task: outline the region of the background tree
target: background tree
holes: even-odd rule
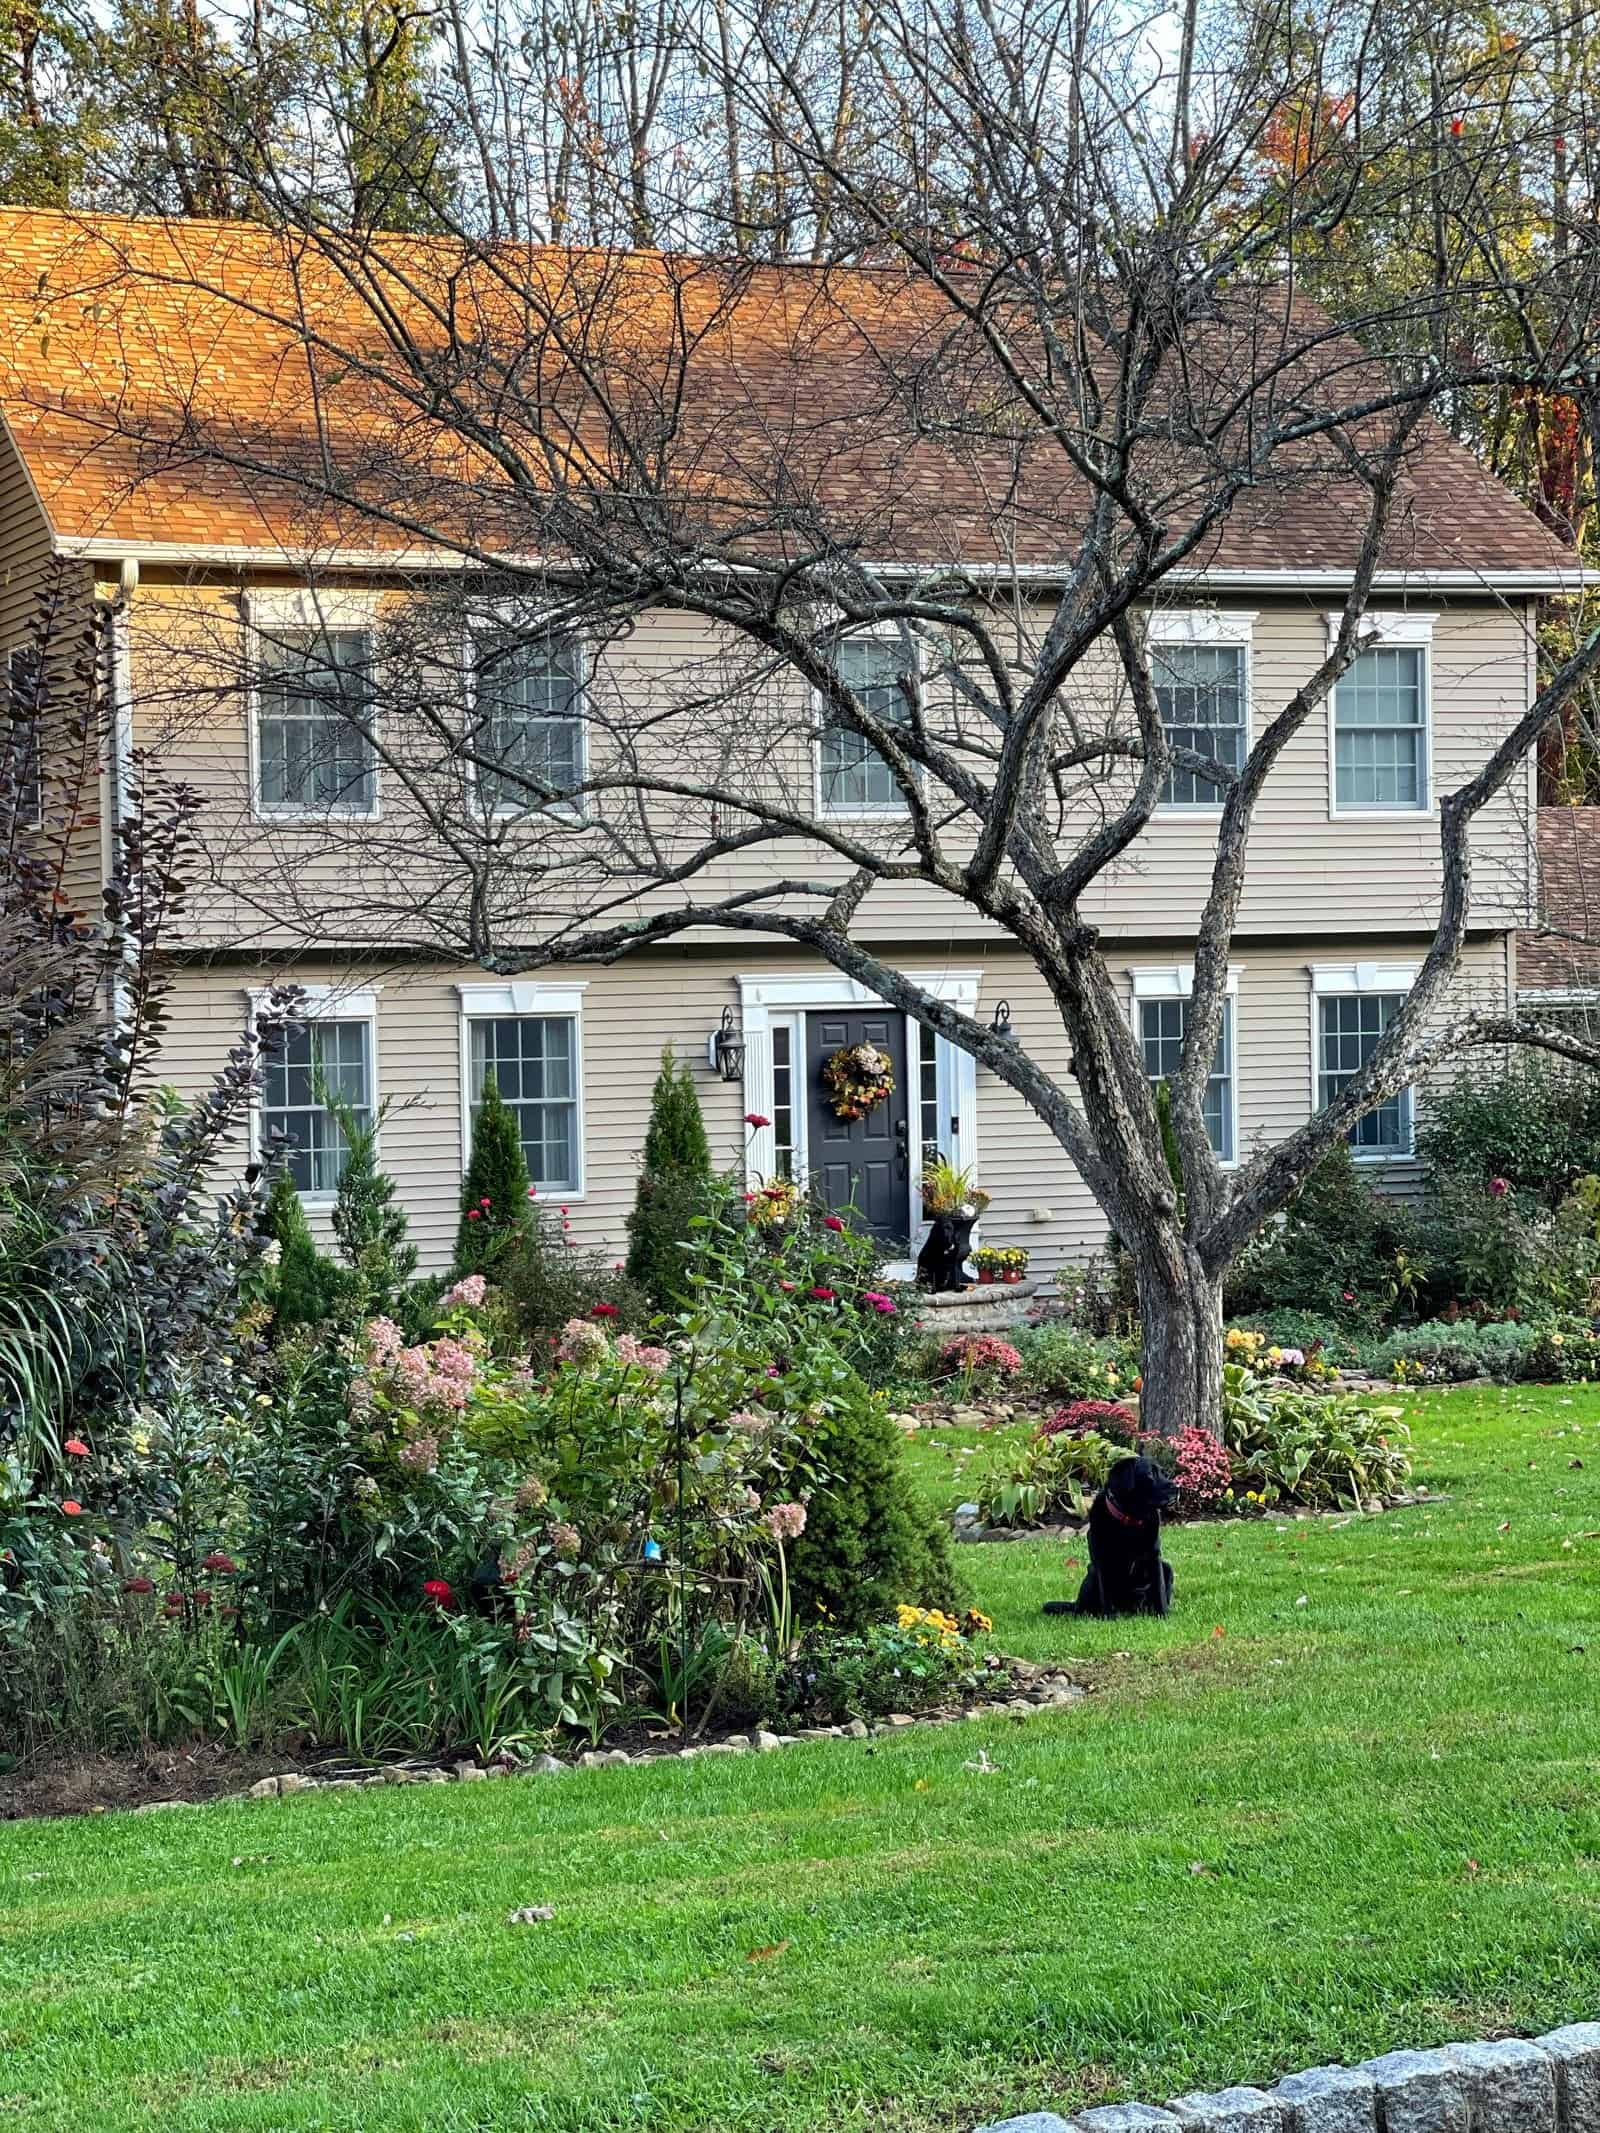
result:
[[[673,1309],[682,1301],[687,1263],[684,1251],[691,1217],[703,1206],[712,1171],[710,1148],[693,1076],[686,1062],[676,1062],[670,1046],[664,1050],[654,1087],[634,1206],[628,1218],[627,1276],[644,1290],[659,1309]]]
[[[262,1231],[277,1247],[275,1263],[268,1266],[265,1288],[272,1307],[275,1325],[280,1332],[318,1323],[334,1315],[345,1280],[339,1268],[316,1245],[290,1170],[284,1165],[277,1168],[262,1214]]]

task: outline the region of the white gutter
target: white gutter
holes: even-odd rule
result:
[[[205,545],[155,541],[131,542],[103,536],[61,536],[54,544],[62,556],[94,562],[126,560],[155,567],[278,569],[295,572],[341,570],[365,572],[465,571],[491,568],[492,564],[442,548],[357,549],[294,548],[244,544]],[[1573,595],[1588,586],[1600,586],[1600,571],[1575,564],[1570,570],[1540,569],[1483,570],[1457,569],[1379,570],[1372,581],[1374,592],[1414,590],[1423,593]],[[1349,587],[1354,573],[1346,570],[1243,569],[1201,568],[1171,573],[1164,583],[1212,593],[1283,591],[1319,596]],[[1048,586],[1061,583],[1068,566],[930,563],[868,562],[861,567],[889,578],[919,578],[951,571],[979,580]],[[496,559],[503,568],[561,570],[564,566],[532,553],[508,553]]]

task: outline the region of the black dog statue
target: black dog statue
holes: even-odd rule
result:
[[[1125,1457],[1116,1462],[1091,1505],[1087,1527],[1090,1565],[1075,1601],[1049,1601],[1042,1610],[1048,1614],[1074,1613],[1100,1617],[1145,1613],[1167,1616],[1171,1608],[1174,1571],[1161,1555],[1160,1516],[1176,1495],[1176,1485],[1144,1457]]]
[[[918,1258],[916,1272],[918,1284],[934,1293],[951,1293],[965,1287],[963,1269],[977,1215],[945,1212],[932,1216],[927,1237]]]

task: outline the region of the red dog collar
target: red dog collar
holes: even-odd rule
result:
[[[1128,1527],[1141,1528],[1146,1522],[1135,1518],[1119,1507],[1115,1500],[1110,1494],[1106,1492],[1104,1499],[1106,1507],[1117,1521]]]

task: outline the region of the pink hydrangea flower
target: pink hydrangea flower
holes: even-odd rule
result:
[[[763,1412],[753,1409],[741,1409],[729,1414],[726,1425],[731,1429],[748,1435],[758,1435],[770,1428],[770,1420]]]
[[[618,1337],[615,1344],[617,1357],[626,1364],[639,1368],[654,1376],[661,1376],[670,1366],[671,1358],[668,1350],[662,1347],[643,1344],[634,1335],[624,1334]]]
[[[603,1361],[610,1352],[608,1339],[602,1326],[589,1319],[571,1318],[565,1325],[556,1345],[556,1356],[558,1361],[583,1367]]]
[[[796,1538],[803,1533],[806,1523],[806,1511],[804,1506],[796,1501],[774,1505],[767,1513],[764,1522],[774,1538],[781,1541]]]
[[[365,1329],[366,1353],[373,1364],[382,1365],[393,1361],[399,1354],[404,1341],[398,1326],[390,1318],[379,1316],[369,1321]]]
[[[471,1274],[458,1281],[443,1294],[440,1305],[444,1308],[464,1307],[477,1308],[484,1303],[487,1291],[487,1280],[482,1274]]]

